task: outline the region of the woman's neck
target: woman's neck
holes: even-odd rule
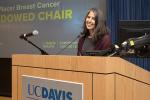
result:
[[[89,34],[88,38],[92,38],[94,34],[94,30],[89,30]]]

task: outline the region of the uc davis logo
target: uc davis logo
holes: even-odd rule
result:
[[[28,83],[28,90],[27,88],[28,92],[28,98],[35,98],[33,97],[37,98],[41,98],[43,100],[43,99],[46,100],[44,99],[49,100],[72,100],[72,92],[67,91],[63,90],[62,90],[51,88],[50,89],[46,87],[42,87],[37,85],[35,85]]]
[[[22,75],[22,100],[83,100],[83,83],[78,83],[69,81],[65,81],[61,80],[51,79],[39,77],[24,75]]]

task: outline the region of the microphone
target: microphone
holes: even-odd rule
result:
[[[129,42],[125,41],[121,44],[122,47],[126,47],[128,43]]]
[[[28,39],[27,37],[38,35],[38,31],[36,30],[35,30],[32,32],[20,35],[19,38],[24,40],[28,42],[30,44],[35,47],[40,51],[42,55],[50,55],[48,53],[39,47],[35,44],[29,40]]]
[[[75,41],[79,38],[83,36],[84,35],[81,34],[77,35],[75,39],[74,39],[67,45],[58,52],[57,51],[56,55],[60,54],[69,46]]]
[[[111,57],[119,53],[120,51],[120,47],[118,45],[114,44],[112,49],[114,49],[112,51],[114,52],[107,56],[110,57]]]
[[[36,30],[35,30],[32,32],[23,34],[19,36],[19,38],[24,39],[28,37],[29,37],[33,36],[38,35],[39,32]]]

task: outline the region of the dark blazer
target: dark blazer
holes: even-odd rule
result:
[[[93,50],[104,50],[110,48],[111,44],[111,39],[109,35],[107,34],[105,35],[99,40],[97,42]],[[79,40],[78,44],[78,48],[77,55],[81,55],[82,48],[84,43],[85,37],[81,37]]]

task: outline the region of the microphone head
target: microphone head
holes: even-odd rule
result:
[[[38,35],[40,33],[36,30],[35,29],[32,33],[34,34],[32,35]]]
[[[111,47],[112,52],[113,51],[117,51],[121,49],[120,48],[117,44],[112,44]]]
[[[128,43],[129,42],[125,41],[121,44],[122,47],[126,47]]]
[[[22,34],[18,37],[22,39],[27,39],[27,37],[38,35],[39,32],[37,30],[33,30],[35,31],[29,33],[23,34]]]
[[[115,44],[114,46],[117,51],[120,47],[119,46]]]

